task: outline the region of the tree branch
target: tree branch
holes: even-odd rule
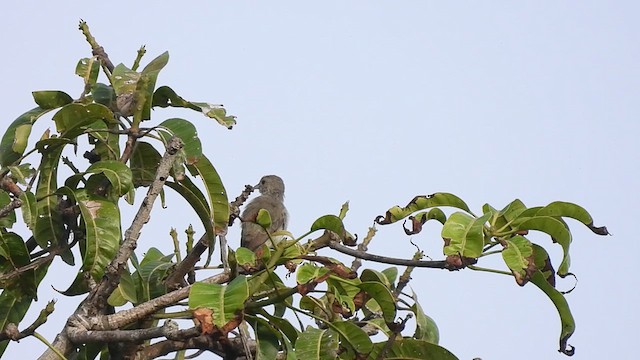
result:
[[[172,320],[168,320],[160,327],[139,329],[127,330],[88,330],[78,321],[72,321],[67,332],[70,340],[76,343],[107,342],[138,342],[155,338],[163,337],[169,339],[185,339],[200,335],[201,333],[200,329],[195,327],[184,330],[180,330],[178,324]]]
[[[453,271],[453,270],[457,270],[460,268],[453,267],[444,260],[436,261],[429,261],[411,260],[387,257],[363,252],[342,245],[334,241],[328,242],[328,247],[339,252],[365,260],[388,264],[405,266],[429,268],[445,269]]]

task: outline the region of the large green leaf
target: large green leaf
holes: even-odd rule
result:
[[[184,145],[183,149],[186,155],[186,164],[192,164],[197,161],[202,155],[202,145],[197,133],[196,127],[189,121],[179,118],[172,118],[162,122],[155,128],[159,129],[158,133],[166,145],[172,136],[177,136],[183,141]]]
[[[529,218],[523,219],[523,221],[517,224],[518,230],[534,230],[541,231],[551,236],[552,240],[562,246],[564,255],[558,271],[558,275],[563,276],[569,273],[570,262],[569,249],[572,239],[571,234],[565,223],[560,218],[549,216],[537,216]]]
[[[32,92],[34,100],[39,107],[43,109],[53,109],[57,108],[62,107],[73,102],[73,98],[64,92],[60,91],[51,90],[49,91],[36,91]]]
[[[125,268],[120,275],[120,280],[118,286],[108,298],[108,303],[113,306],[122,306],[129,302],[135,305],[139,303],[137,290],[139,286],[138,287],[133,277],[128,268]]]
[[[112,160],[106,160],[104,161],[100,161],[93,164],[86,170],[87,173],[98,174],[104,174],[120,197],[125,194],[133,187],[132,174],[131,169],[120,161]]]
[[[20,195],[20,199],[22,202],[21,210],[24,222],[31,231],[34,231],[35,227],[36,220],[37,214],[37,203],[36,199],[35,194],[29,191],[25,191]]]
[[[446,349],[442,347],[427,341],[407,338],[396,338],[391,347],[385,353],[384,359],[422,360],[458,360],[458,358]],[[385,342],[375,343],[373,349],[368,358],[370,360],[374,360],[378,358],[379,354],[386,347],[387,343],[385,340]]]
[[[35,194],[37,199],[35,228],[33,233],[36,241],[41,248],[46,248],[52,244],[56,245],[61,244],[65,241],[64,236],[62,217],[58,205],[58,197],[54,193],[57,188],[57,174],[58,166],[63,147],[52,145],[43,150],[39,176]]]
[[[215,120],[222,125],[230,129],[236,124],[235,116],[228,116],[225,109],[219,105],[200,102],[190,102],[177,95],[174,90],[167,86],[160,86],[155,92],[153,96],[153,107],[177,107],[188,108],[202,113],[206,116]]]
[[[296,280],[298,284],[306,284],[312,281],[316,281],[320,278],[324,278],[330,271],[326,267],[322,267],[316,266],[311,263],[306,263],[300,266],[296,272]]]
[[[381,283],[368,281],[362,283],[357,286],[364,291],[376,301],[380,307],[383,313],[383,317],[386,323],[391,323],[395,321],[396,313],[396,307],[395,300],[389,289]]]
[[[88,104],[73,103],[64,106],[52,116],[56,124],[56,128],[61,138],[73,139],[89,128],[90,125],[98,121],[102,121],[106,124],[113,122],[114,116],[110,109],[103,105],[94,103]]]
[[[227,192],[217,171],[211,162],[206,156],[202,155],[196,162],[187,166],[192,175],[200,175],[206,190],[211,208],[216,235],[223,235],[227,233],[230,212]]]
[[[91,94],[95,102],[106,106],[112,109],[116,101],[116,94],[112,86],[100,83],[97,83],[92,86],[91,90]]]
[[[5,166],[11,165],[19,159],[24,153],[28,144],[28,139],[33,125],[37,119],[51,110],[52,109],[44,109],[40,107],[37,107],[21,115],[8,126],[0,142],[0,165]]]
[[[238,276],[227,285],[213,284],[198,282],[191,287],[189,295],[189,309],[206,308],[213,309],[213,322],[219,329],[236,317],[238,312],[244,308],[244,302],[249,298],[249,289],[246,277],[242,276]]]
[[[112,72],[112,76],[114,89],[116,95],[119,96],[126,94],[132,94],[136,91],[137,83],[140,77],[140,73],[134,71],[128,68],[128,67],[121,63],[116,66]]]
[[[471,258],[477,258],[482,252],[484,241],[484,235],[483,231],[484,225],[491,216],[491,213],[487,213],[479,218],[477,218],[461,212],[456,212],[451,215],[444,224],[441,235],[445,240],[444,255],[459,255]]]
[[[307,325],[307,328],[301,333],[296,342],[296,355],[298,359],[309,360],[319,360],[336,359],[338,353],[339,337],[333,330],[329,329],[320,330]]]
[[[96,195],[88,194],[83,190],[78,190],[74,192],[71,188],[63,187],[57,193],[71,197],[75,197],[79,208],[86,233],[85,236],[85,249],[81,271],[74,283],[78,281],[82,274],[88,272],[94,280],[99,281],[102,277],[106,267],[113,258],[119,246],[121,239],[120,214],[118,206],[102,197]]]
[[[557,310],[561,321],[561,329],[559,341],[559,351],[568,355],[573,355],[574,349],[572,346],[567,344],[568,340],[572,335],[575,330],[575,323],[568,304],[564,296],[548,282],[544,274],[540,271],[537,271],[532,274],[531,281],[533,283],[545,293],[553,303]]]
[[[352,322],[348,321],[340,321],[334,322],[328,324],[339,334],[343,344],[346,343],[358,353],[362,353],[367,354],[372,350],[373,344],[366,332]]]

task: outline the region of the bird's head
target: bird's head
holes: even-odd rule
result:
[[[267,175],[263,176],[258,184],[254,186],[254,189],[258,189],[262,195],[268,195],[278,197],[284,197],[284,183],[282,179],[278,176],[274,175]]]

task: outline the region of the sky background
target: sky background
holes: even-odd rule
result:
[[[61,89],[77,98],[83,83],[73,72],[78,59],[90,56],[90,49],[76,25],[82,17],[114,63],[131,64],[140,45],[147,44],[145,63],[168,49],[172,58],[159,76],[158,85],[169,85],[186,99],[224,104],[228,112],[237,116],[238,124],[231,132],[194,112],[156,110],[154,124],[179,115],[197,124],[204,149],[221,175],[231,199],[266,174],[279,174],[286,182],[286,204],[291,215],[290,231],[302,235],[318,216],[336,212],[349,199],[351,209],[345,221],[349,231],[363,236],[375,217],[395,205],[404,205],[414,196],[443,191],[461,196],[475,212],[486,202],[500,209],[517,197],[530,207],[560,200],[578,203],[589,210],[598,226],[606,225],[614,236],[600,237],[573,221],[572,269],[580,281],[568,298],[578,328],[569,343],[576,346],[575,359],[631,359],[637,339],[639,290],[635,264],[640,247],[633,229],[637,225],[640,85],[639,3],[631,1],[419,2],[324,2],[320,5],[294,2],[187,2],[166,4],[135,2],[21,2],[5,4],[0,29],[3,40],[0,73],[5,125],[33,106],[31,90]],[[454,273],[424,269],[415,271],[411,285],[426,312],[439,324],[441,344],[462,359],[564,359],[558,352],[559,318],[550,300],[531,284],[520,289],[510,277],[466,270]],[[370,248],[372,253],[410,258],[415,250],[408,242],[411,238],[435,260],[442,257],[438,226],[429,223],[424,233],[408,238],[398,224],[381,228]],[[79,300],[55,293],[51,288],[66,289],[76,270],[62,264],[53,267],[22,329],[52,297],[58,300],[56,312],[40,330],[51,342]],[[199,221],[189,208],[169,193],[166,209],[158,209],[143,231],[139,249],[155,246],[170,250],[169,227],[183,228]],[[33,338],[9,345],[5,358],[36,358],[46,347]],[[42,118],[33,136],[53,125],[48,118]],[[575,283],[569,278],[558,281],[558,289],[570,289]],[[232,246],[239,246],[237,227],[228,237]],[[533,235],[532,240],[551,247],[550,239]],[[551,246],[556,268],[560,263],[558,246]],[[122,225],[126,228],[134,207],[129,207]],[[480,266],[498,266],[500,262],[482,261]]]

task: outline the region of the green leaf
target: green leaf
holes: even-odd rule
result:
[[[49,109],[44,109],[37,107],[20,116],[9,125],[0,142],[0,165],[5,166],[14,164],[24,153],[28,144],[28,139],[31,132],[32,126],[38,118],[52,110]]]
[[[255,321],[250,322],[254,330],[257,344],[256,355],[257,360],[265,359],[269,360],[276,359],[280,343],[279,338],[281,337],[278,331],[271,326],[268,322],[260,318],[255,318]]]
[[[412,296],[414,303],[411,308],[416,317],[416,329],[414,334],[414,338],[420,340],[425,340],[431,343],[435,344],[439,344],[439,330],[435,322],[432,318],[425,314],[421,306],[418,301],[417,295],[413,292]]]
[[[381,283],[377,282],[371,282],[363,282],[357,286],[364,291],[372,297],[379,305],[383,313],[383,317],[386,323],[390,323],[394,322],[396,315],[396,307],[395,300],[389,289]]]
[[[567,217],[579,221],[588,227],[593,232],[599,235],[609,235],[608,231],[606,227],[597,227],[593,225],[593,220],[590,214],[585,209],[578,205],[568,202],[556,201],[544,207],[537,212],[537,216]]]
[[[5,274],[9,273],[22,267],[28,265],[31,261],[30,255],[25,243],[20,236],[12,232],[0,232],[0,254],[3,258],[0,258],[0,273]],[[27,296],[31,298],[37,298],[37,286],[35,269],[23,271],[17,276],[2,282],[0,286],[5,289],[12,289],[18,296]]]
[[[322,330],[307,326],[307,328],[301,333],[296,342],[296,354],[297,358],[307,360],[318,360],[335,359],[337,356],[339,343],[337,334],[332,329],[326,329]]]
[[[128,68],[128,67],[121,63],[116,66],[112,72],[112,76],[114,89],[116,95],[119,96],[125,94],[131,94],[135,92],[139,78],[140,78],[140,74]]]
[[[16,215],[15,210],[9,211],[9,213],[2,217],[0,217],[0,228],[11,228],[16,221]],[[5,191],[0,189],[0,209],[1,209],[10,204],[12,200],[9,194]]]
[[[227,285],[213,284],[198,282],[191,286],[189,297],[189,308],[193,310],[199,308],[209,308],[213,310],[213,322],[219,329],[236,317],[238,312],[244,308],[244,302],[249,298],[249,290],[246,277],[242,276],[238,276]]]
[[[443,227],[441,235],[445,240],[444,255],[459,255],[471,258],[477,258],[482,252],[484,241],[484,235],[483,231],[484,225],[490,217],[492,213],[485,213],[482,217],[477,218],[461,212],[456,212],[449,217]]]
[[[212,118],[222,125],[230,129],[236,124],[235,116],[228,116],[225,109],[218,105],[208,103],[196,102],[190,102],[177,95],[174,90],[167,86],[160,86],[155,92],[153,96],[153,107],[177,107],[188,108],[202,113],[207,117]]]
[[[572,335],[575,330],[575,323],[568,304],[564,296],[549,283],[541,271],[537,271],[532,274],[531,281],[533,283],[545,293],[553,303],[559,314],[561,322],[561,329],[559,341],[559,351],[567,355],[573,355],[574,349],[572,346],[567,344],[568,340]]]
[[[179,118],[171,118],[160,123],[157,127],[158,133],[166,145],[172,136],[177,136],[183,141],[184,145],[183,149],[186,155],[186,164],[194,164],[202,155],[202,145],[198,135],[196,127],[189,121]]]
[[[561,276],[568,274],[570,264],[569,249],[571,241],[571,234],[564,222],[555,217],[547,216],[535,216],[537,217],[527,218],[520,222],[517,226],[519,230],[534,230],[541,231],[551,236],[552,240],[562,246],[564,255],[563,260],[558,270],[558,274]]]
[[[193,176],[199,175],[203,181],[209,200],[216,235],[223,235],[227,233],[229,217],[230,215],[229,202],[227,192],[217,171],[211,162],[206,156],[202,155],[192,164],[188,164],[187,167]],[[209,249],[213,250],[213,246]]]
[[[531,242],[523,236],[518,235],[506,240],[507,246],[502,252],[502,256],[505,263],[507,265],[514,275],[518,284],[523,287],[527,280],[527,270],[532,260],[533,250]]]
[[[344,341],[358,353],[369,353],[372,349],[373,345],[371,340],[365,331],[350,321],[340,321],[336,322],[328,323],[340,336],[344,345]]]
[[[391,347],[385,353],[384,359],[422,360],[458,360],[458,358],[446,349],[437,345],[427,341],[407,338],[396,338]],[[387,341],[375,343],[373,349],[368,358],[370,360],[374,360],[378,358],[379,354],[386,347]]]
[[[376,223],[383,225],[390,224],[398,221],[417,211],[440,206],[447,206],[461,209],[471,214],[471,212],[466,203],[458,197],[449,193],[435,193],[431,195],[414,197],[404,208],[396,206],[388,210],[384,216],[379,216],[375,219]]]
[[[108,298],[108,303],[112,306],[122,306],[129,302],[135,305],[139,303],[137,296],[137,287],[133,277],[126,267],[121,273],[120,280],[116,289]]]
[[[256,217],[256,224],[257,224],[266,229],[270,228],[272,223],[271,217],[269,212],[265,209],[260,209],[257,214]]]
[[[73,103],[64,106],[57,112],[53,115],[53,119],[56,124],[56,128],[61,137],[71,139],[75,138],[97,121],[101,121],[107,124],[113,122],[114,116],[110,109],[103,105],[94,103],[88,104]]]
[[[5,289],[0,296],[0,328],[4,329],[8,323],[12,323],[16,325],[20,323],[26,314],[33,300],[33,298],[16,296],[12,291]],[[9,339],[4,341],[0,342],[0,357],[3,354],[10,341]]]
[[[95,102],[106,106],[112,108],[116,101],[116,94],[114,90],[111,86],[101,83],[97,83],[92,86],[91,90],[91,94]]]
[[[53,194],[57,188],[57,173],[58,165],[63,146],[50,145],[47,149],[43,150],[39,176],[36,189],[36,197],[38,200],[36,204],[36,214],[35,229],[33,233],[35,240],[42,249],[47,248],[50,244],[57,245],[65,242],[62,219],[58,205],[58,197]]]
[[[383,270],[382,273],[386,276],[389,283],[393,285],[395,282],[397,278],[398,274],[398,268],[396,267],[390,267],[388,268]]]
[[[315,220],[311,227],[311,232],[313,232],[322,229],[329,230],[335,233],[342,238],[344,238],[346,234],[345,233],[345,229],[342,220],[338,216],[332,215],[325,215]]]
[[[76,75],[82,77],[86,85],[94,85],[97,81],[99,74],[100,67],[100,62],[96,56],[89,58],[84,58],[78,61],[75,71]]]
[[[296,280],[298,284],[306,284],[310,282],[323,277],[330,272],[327,268],[323,267],[319,267],[314,265],[310,263],[306,263],[299,267],[296,273]]]
[[[35,175],[35,169],[32,168],[30,164],[26,163],[18,166],[8,166],[9,171],[11,176],[15,179],[17,183],[27,185],[27,179],[29,179]]]
[[[81,217],[86,231],[85,237],[86,249],[83,259],[82,272],[89,272],[94,280],[99,281],[102,277],[106,267],[113,258],[119,246],[121,240],[120,213],[117,205],[99,196],[88,194],[83,190],[74,191],[68,187],[64,187],[59,190],[59,193],[75,198],[81,213]]]
[[[93,164],[86,170],[87,173],[98,174],[104,174],[116,191],[119,197],[125,194],[133,187],[132,174],[131,169],[120,161],[112,160],[106,160],[104,161],[100,161]]]
[[[295,343],[300,334],[300,332],[287,320],[283,318],[276,316],[271,315],[267,313],[262,314],[267,318],[268,321],[276,327],[289,339],[291,343]]]
[[[166,286],[164,282],[167,273],[171,267],[175,265],[171,260],[175,254],[165,255],[156,248],[153,247],[148,250],[143,259],[137,267],[137,271],[131,276],[138,281],[136,288],[140,291],[137,295],[138,302],[148,301],[166,293]]]
[[[389,281],[386,275],[376,270],[372,269],[364,269],[361,274],[360,279],[363,282],[371,281],[381,283],[387,287],[387,288],[391,289],[393,283]]]
[[[141,119],[146,120],[150,119],[150,114],[152,105],[155,86],[159,73],[169,61],[169,52],[164,52],[149,63],[142,71],[136,89],[138,106],[142,106]]]
[[[37,203],[35,195],[29,191],[24,191],[20,196],[20,200],[22,201],[21,212],[22,212],[23,220],[25,224],[29,229],[33,231],[35,229],[35,225],[37,213]]]
[[[64,92],[60,91],[36,91],[32,93],[34,100],[39,107],[43,109],[53,109],[57,108],[62,107],[73,102],[73,98]]]

